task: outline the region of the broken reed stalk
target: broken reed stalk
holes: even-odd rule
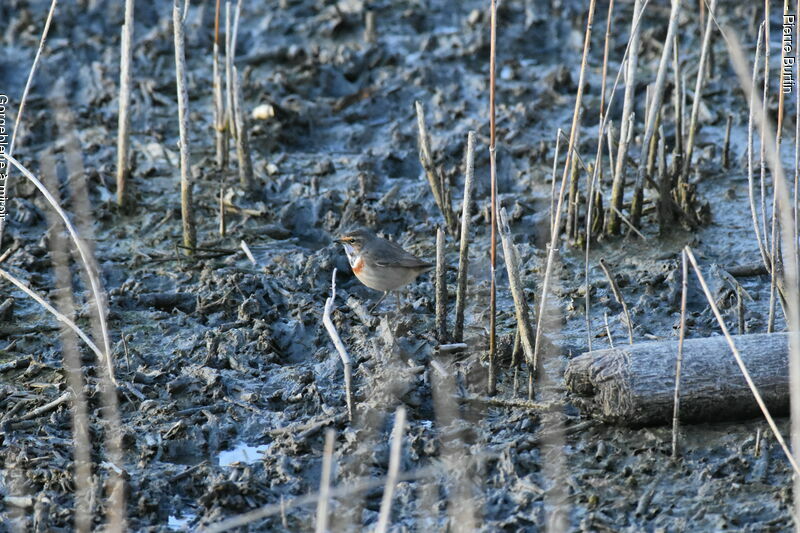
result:
[[[682,253],[682,279],[681,310],[678,349],[676,364],[675,387],[672,432],[672,458],[676,458],[678,453],[680,393],[680,382],[683,353],[683,345],[685,337],[688,282],[688,264],[685,249]]]
[[[475,132],[471,130],[468,134],[466,155],[464,192],[462,204],[459,261],[457,280],[455,323],[453,337],[455,342],[463,342],[464,317],[467,293],[467,278],[469,263],[468,251],[469,245],[470,209],[474,171],[474,154]]]
[[[628,149],[633,133],[633,117],[637,66],[638,64],[640,37],[639,20],[643,11],[642,0],[635,0],[634,5],[630,37],[628,43],[629,54],[627,62],[623,108],[620,124],[619,145],[616,160],[616,165],[613,178],[610,204],[614,209],[609,210],[608,217],[607,233],[612,236],[620,232],[620,223],[617,212],[621,212],[623,204],[625,175]]]
[[[444,189],[443,176],[436,168],[434,164],[430,143],[430,139],[426,126],[423,106],[420,101],[415,101],[418,131],[419,159],[427,178],[436,203],[443,216],[447,230],[452,234],[455,228],[454,220],[452,210],[447,199],[448,198]]]
[[[727,115],[726,125],[722,157],[722,164],[724,169],[728,169],[730,165],[730,138],[733,118],[731,114]]]
[[[226,112],[222,84],[222,79],[219,66],[219,31],[220,9],[220,0],[215,1],[214,39],[212,57],[212,75],[214,111],[216,161],[218,169],[221,170],[227,165],[228,155],[228,132],[226,127],[225,116]],[[221,210],[221,228],[224,228],[224,215]],[[221,229],[221,235],[224,235],[224,229]]]
[[[687,246],[684,250],[691,264],[719,326],[748,385],[754,398],[794,471],[796,476],[800,476],[800,467],[785,442],[760,393],[756,387],[727,328],[725,321],[716,304],[715,299],[708,286],[691,249]]]
[[[323,318],[323,323],[342,361],[344,369],[345,390],[348,420],[352,422],[353,416],[353,398],[351,386],[352,378],[352,371],[351,360],[346,348],[339,335],[331,318],[336,291],[336,276],[337,270],[335,267],[332,274],[331,295],[327,298],[324,309]]]
[[[254,189],[253,169],[249,141],[247,118],[243,109],[243,99],[237,67],[233,67],[233,85],[234,113],[236,132],[236,144],[240,184],[243,189],[250,191]]]
[[[647,241],[647,238],[640,231],[636,229],[626,217],[620,212],[615,209],[612,204],[609,209],[616,212],[617,216],[619,216],[621,221],[628,226],[629,230],[645,241]],[[587,174],[593,174],[593,172],[588,169],[582,158],[575,148],[574,151],[573,149],[574,155],[577,159],[577,161],[583,169]],[[604,195],[601,189],[598,188],[596,192],[602,198]]]
[[[322,461],[319,497],[317,504],[317,508],[315,530],[316,533],[326,533],[328,530],[328,521],[330,493],[332,462],[333,464],[333,453],[335,434],[335,430],[329,427],[325,434],[325,442]]]
[[[605,121],[604,119],[607,70],[610,42],[610,35],[612,20],[614,0],[609,2],[606,28],[601,79],[601,92],[598,124],[598,144],[594,168],[589,182],[588,193],[588,200],[585,231],[584,280],[585,288],[584,307],[588,350],[592,352],[592,334],[593,328],[591,316],[591,289],[589,280],[590,264],[590,248],[591,248],[595,193],[595,187],[601,185],[602,179],[604,134],[603,129]]]
[[[135,0],[125,0],[125,13],[121,33],[119,110],[118,115],[117,160],[116,178],[117,186],[117,205],[123,208],[125,201],[125,190],[126,180],[130,172],[129,163],[129,143],[131,79],[132,46],[134,30],[133,9]]]
[[[758,211],[756,204],[754,175],[753,168],[753,135],[756,112],[755,107],[755,88],[757,80],[759,63],[764,32],[764,25],[763,21],[759,28],[752,74],[752,82],[749,103],[748,132],[747,139],[747,172],[749,200],[750,208],[756,240],[763,263],[769,273],[771,265],[766,247],[766,234],[762,235],[761,226],[759,222]],[[766,232],[765,226],[762,231]]]
[[[447,296],[446,275],[445,252],[445,242],[444,233],[441,227],[437,227],[436,246],[435,292],[435,330],[436,338],[439,343],[445,343],[447,340]]]
[[[405,407],[399,406],[395,413],[395,418],[390,447],[390,456],[386,482],[381,503],[378,522],[374,533],[387,533],[390,521],[392,501],[398,478],[401,459],[402,445],[406,415]]]
[[[627,306],[619,288],[610,271],[607,264],[602,257],[599,262],[602,269],[608,280],[613,293],[618,303],[622,306],[628,331],[629,339],[629,344],[633,345],[633,329],[631,320]]]
[[[7,152],[4,157],[25,176],[42,193],[64,222],[81,258],[87,276],[89,280],[97,312],[105,353],[99,353],[100,360],[105,361],[109,376],[114,385],[118,386],[115,375],[113,362],[111,356],[111,347],[106,319],[107,313],[107,306],[104,293],[89,253],[84,242],[79,236],[74,226],[65,212],[56,200],[38,179]]]
[[[495,359],[496,353],[496,243],[497,209],[496,157],[496,124],[495,111],[496,83],[496,0],[490,0],[490,87],[489,104],[490,126],[490,143],[489,147],[490,163],[490,214],[491,218],[490,227],[490,323],[488,385],[487,390],[489,395],[494,395],[496,391]]]
[[[514,301],[518,332],[527,363],[534,374],[537,370],[538,362],[535,358],[534,353],[535,337],[531,323],[530,311],[524,292],[524,287],[520,270],[519,254],[516,246],[513,242],[505,208],[500,208],[498,228],[501,240],[511,293]]]
[[[74,331],[95,354],[100,361],[106,358],[103,353],[97,346],[74,322],[51,306],[46,300],[24,284],[23,282],[8,272],[0,268],[0,276],[13,284],[33,299],[58,320]]]
[[[563,207],[564,193],[567,177],[573,163],[579,135],[581,110],[587,62],[596,2],[591,0],[588,11],[587,20],[577,92],[571,127],[570,135],[559,197],[556,207],[556,212],[550,240],[545,269],[541,289],[540,304],[536,327],[534,347],[534,361],[539,361],[539,355],[541,347],[543,318],[546,308],[547,296],[555,255],[559,245],[561,212]],[[636,0],[637,5],[641,0]]]
[[[193,181],[191,175],[188,130],[188,96],[186,84],[185,47],[184,39],[183,24],[180,6],[180,0],[174,0],[173,11],[173,19],[177,93],[179,120],[180,153],[181,191],[181,206],[184,250],[187,255],[192,255],[196,244],[196,230],[192,197],[192,191]]]
[[[772,172],[780,216],[781,237],[784,253],[784,284],[787,293],[786,302],[786,320],[789,332],[789,368],[790,388],[791,434],[792,448],[800,455],[800,300],[800,291],[798,287],[798,243],[794,236],[788,229],[793,227],[792,213],[794,208],[788,204],[789,193],[785,178],[784,171],[774,139],[769,136],[765,140],[770,167]],[[726,37],[727,32],[723,31],[735,69],[746,96],[756,92],[747,82],[747,62],[737,39]],[[795,475],[794,505],[796,514],[800,509],[800,479]],[[762,106],[762,112],[758,117],[764,131],[768,131],[769,117]]]
[[[678,25],[678,21],[681,8],[681,0],[672,0],[672,6],[669,23],[652,96],[652,100],[648,112],[644,137],[637,175],[634,186],[634,192],[631,205],[631,223],[639,229],[642,215],[644,185],[648,171],[648,157],[645,157],[646,152],[650,147],[657,129],[657,118],[662,105],[667,72],[671,57],[671,49],[674,42],[674,36]]]
[[[691,165],[696,133],[703,88],[705,83],[706,70],[706,64],[708,60],[714,17],[716,10],[717,0],[711,0],[708,16],[704,32],[694,92],[693,103],[690,118],[688,135],[683,163],[682,175],[688,180],[689,170]]]

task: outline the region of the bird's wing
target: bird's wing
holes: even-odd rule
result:
[[[434,265],[420,259],[408,252],[398,245],[390,241],[380,238],[380,242],[367,254],[373,263],[379,266],[398,266],[410,268],[428,268]]]

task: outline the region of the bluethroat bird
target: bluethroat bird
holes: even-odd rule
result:
[[[418,258],[394,243],[378,236],[370,230],[364,228],[360,228],[343,235],[336,240],[344,246],[352,271],[363,284],[372,289],[384,292],[383,296],[371,307],[370,313],[378,306],[389,293],[406,285],[415,280],[421,274],[433,268],[432,264]],[[399,294],[397,300],[399,310]]]

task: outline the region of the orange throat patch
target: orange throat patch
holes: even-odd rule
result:
[[[356,276],[360,276],[363,272],[365,267],[365,263],[362,257],[358,256],[354,262],[351,267],[353,272]]]

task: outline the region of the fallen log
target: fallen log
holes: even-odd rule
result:
[[[672,419],[678,341],[620,345],[612,349],[587,352],[569,361],[565,375],[566,387],[578,396],[576,404],[586,413],[610,423],[633,427],[669,423]],[[684,340],[680,398],[680,420],[687,422],[707,422],[753,418],[762,414],[723,336]],[[773,416],[787,415],[789,411],[788,333],[733,336],[735,343],[756,386]]]

